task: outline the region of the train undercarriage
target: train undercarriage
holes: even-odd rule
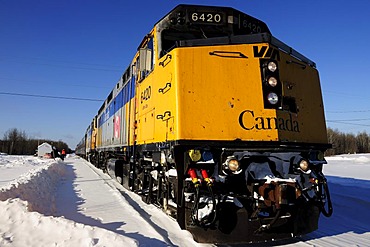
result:
[[[333,211],[326,179],[322,172],[322,166],[325,162],[322,151],[325,147],[290,145],[271,146],[265,142],[258,146],[248,147],[241,146],[237,148],[226,145],[211,146],[199,143],[193,143],[184,145],[177,143],[168,143],[164,145],[150,145],[136,146],[124,151],[114,150],[90,153],[90,161],[97,166],[106,170],[112,177],[117,179],[124,187],[139,194],[145,202],[158,206],[169,215],[177,220],[181,228],[190,231],[196,241],[206,243],[241,243],[267,241],[288,238],[305,234],[317,230],[320,213],[329,217]]]

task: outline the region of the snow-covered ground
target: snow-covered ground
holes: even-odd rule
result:
[[[0,155],[0,246],[133,246],[213,246],[206,244],[197,244],[188,232],[180,229],[175,221],[166,216],[162,211],[152,205],[148,205],[142,202],[140,197],[124,188],[101,171],[82,159],[74,156],[69,157],[63,162],[59,160],[50,160],[29,156],[16,156]],[[320,217],[319,230],[301,238],[283,242],[274,243],[275,246],[370,246],[370,154],[358,154],[327,157],[328,163],[323,170],[328,179],[334,208],[334,215],[330,218]],[[270,244],[258,244],[257,246],[269,246]]]

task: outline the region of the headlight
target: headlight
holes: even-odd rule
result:
[[[268,79],[268,83],[271,87],[275,87],[277,84],[278,83],[276,78],[275,77],[271,77]]]
[[[278,103],[279,99],[277,94],[272,92],[268,94],[267,99],[270,104],[274,105]]]
[[[239,168],[239,164],[238,160],[232,158],[226,162],[228,162],[228,167],[230,171],[234,172],[238,170]]]
[[[269,71],[274,72],[277,70],[277,64],[275,62],[271,61],[272,62],[269,62],[267,67]]]
[[[301,170],[305,172],[308,171],[309,167],[309,162],[307,160],[303,159],[299,162],[299,166]]]
[[[228,156],[226,160],[222,165],[222,170],[225,175],[235,174],[239,174],[242,170],[240,168],[240,164],[238,160],[233,156]]]

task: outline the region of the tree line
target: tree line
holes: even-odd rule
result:
[[[59,150],[65,149],[69,153],[73,151],[67,146],[67,144],[61,141],[55,141],[44,139],[36,139],[28,138],[26,133],[15,128],[9,130],[5,133],[3,138],[0,142],[0,152],[6,153],[12,155],[31,155],[35,154],[38,146],[43,143],[46,142],[55,146]],[[332,155],[352,153],[370,153],[370,136],[364,131],[356,135],[351,133],[343,133],[336,129],[328,128],[327,132],[328,140],[333,146],[331,149],[327,150],[325,154],[329,156]]]
[[[18,128],[12,128],[5,132],[2,140],[0,140],[0,152],[9,154],[10,155],[31,155],[35,154],[39,145],[46,142],[56,147],[56,149],[60,151],[60,150],[65,149],[69,154],[71,151],[67,144],[61,141],[56,141],[44,139],[37,139],[29,138],[25,132],[17,129]]]
[[[327,150],[325,154],[329,156],[330,155],[344,154],[353,153],[370,153],[370,137],[365,131],[361,132],[356,135],[351,133],[343,133],[336,129],[334,130],[328,127],[327,134],[329,143],[333,145],[332,149]]]

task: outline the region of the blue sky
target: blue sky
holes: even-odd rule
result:
[[[94,100],[104,100],[118,80],[132,58],[141,40],[159,19],[177,5],[182,3],[233,7],[266,22],[274,36],[316,62],[321,78],[327,123],[329,127],[345,132],[356,134],[363,131],[370,133],[370,73],[370,49],[368,45],[370,38],[370,1],[362,0],[298,1],[294,0],[284,1],[230,0],[193,1],[161,0],[156,1],[94,0],[65,0],[61,1],[39,0],[0,0],[0,139],[9,128],[17,128],[25,132],[32,138],[42,138],[64,141],[73,149],[82,137],[89,123],[102,103]],[[84,99],[88,100],[56,99],[8,95],[3,93],[31,94]]]

